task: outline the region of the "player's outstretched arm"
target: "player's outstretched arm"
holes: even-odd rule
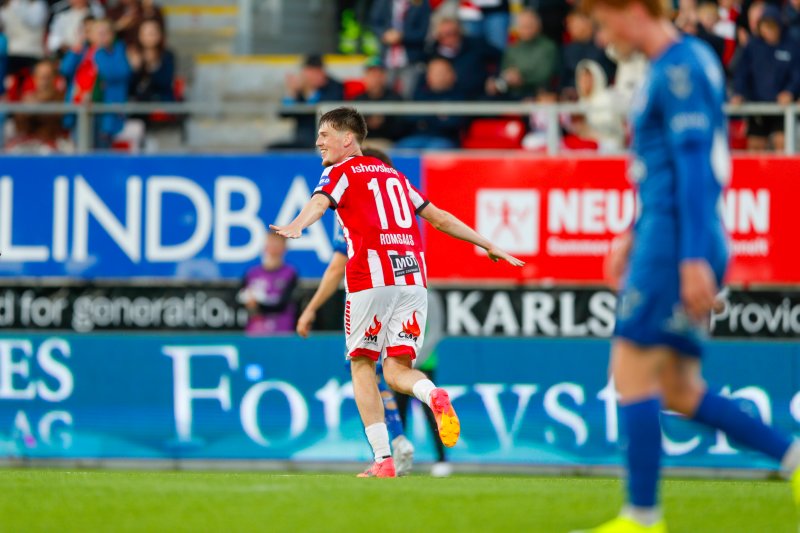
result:
[[[489,241],[452,214],[437,207],[430,203],[417,213],[430,223],[436,229],[456,238],[469,242],[486,250],[489,257],[492,261],[504,260],[515,266],[521,266],[526,263],[512,256],[506,252],[496,247]]]
[[[288,238],[299,238],[303,230],[319,220],[331,204],[330,200],[324,195],[315,193],[312,197],[293,221],[287,225],[283,226],[269,225],[270,229],[282,236]]]
[[[308,337],[315,319],[317,310],[335,293],[345,274],[345,267],[348,259],[346,255],[334,251],[334,255],[324,273],[319,285],[311,299],[299,317],[296,328],[297,333],[302,337]]]

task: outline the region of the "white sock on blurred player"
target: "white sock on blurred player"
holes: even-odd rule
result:
[[[388,431],[385,423],[375,423],[365,428],[365,432],[375,457],[375,461],[379,463],[391,456]]]
[[[414,396],[422,402],[429,406],[430,406],[430,401],[431,393],[436,387],[432,381],[428,379],[423,379],[418,381],[414,384],[412,389]]]

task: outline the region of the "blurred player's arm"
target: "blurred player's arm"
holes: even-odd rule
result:
[[[311,299],[301,314],[298,320],[296,329],[298,334],[302,337],[306,338],[309,334],[316,316],[317,310],[328,301],[338,288],[345,274],[345,267],[348,259],[346,255],[335,251],[333,257],[330,262],[323,275],[319,285]]]
[[[666,122],[669,126],[669,140],[671,145],[676,174],[678,223],[678,249],[680,265],[681,297],[686,311],[694,320],[703,320],[714,306],[718,290],[714,274],[705,258],[713,238],[716,204],[713,200],[720,184],[727,182],[728,176],[716,174],[728,172],[729,161],[725,160],[727,153],[716,149],[715,142],[719,142],[713,129],[711,115],[715,102],[709,96],[712,92],[708,75],[695,69],[687,68],[688,88],[674,82],[665,84],[662,90],[663,104]]]
[[[628,262],[633,243],[633,235],[631,230],[628,230],[617,236],[612,243],[611,250],[605,260],[604,267],[605,276],[610,287],[615,290],[619,288],[621,279],[627,267]]]
[[[303,230],[319,220],[325,212],[332,204],[330,199],[326,194],[315,192],[309,201],[293,221],[286,226],[269,225],[270,229],[282,236],[288,238],[299,238]]]
[[[455,238],[469,242],[486,250],[489,256],[492,261],[504,260],[515,266],[523,266],[524,262],[512,256],[506,252],[498,248],[492,243],[449,212],[440,209],[431,203],[428,203],[417,213],[423,218],[429,222],[434,228]]]

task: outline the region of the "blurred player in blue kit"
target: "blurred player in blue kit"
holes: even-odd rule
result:
[[[641,200],[641,213],[632,230],[619,238],[605,266],[611,283],[620,289],[610,368],[620,399],[620,416],[623,435],[626,441],[627,503],[618,517],[592,530],[598,533],[666,532],[666,527],[657,499],[662,451],[660,410],[669,409],[726,434],[740,444],[761,452],[780,463],[782,474],[791,479],[796,501],[800,492],[800,448],[789,436],[779,433],[732,401],[709,390],[701,376],[702,337],[728,262],[727,238],[717,211],[721,190],[730,180],[731,165],[727,144],[727,127],[723,109],[726,85],[720,63],[708,46],[691,36],[680,35],[664,14],[662,0],[582,0],[599,24],[601,38],[626,54],[639,50],[651,60],[651,68],[633,103],[630,117],[633,135],[630,177],[637,185]]]
[[[337,290],[345,274],[345,267],[348,259],[347,244],[338,225],[333,239],[334,253],[317,289],[298,319],[296,327],[297,333],[304,338],[308,336],[315,320],[317,311]],[[405,435],[401,418],[395,396],[383,378],[380,365],[378,365],[376,375],[385,413],[385,423],[391,439],[391,447],[397,475],[401,476],[409,474],[412,470],[415,448]],[[390,166],[394,165],[388,155],[379,150],[366,148],[362,150],[363,155],[376,158]]]

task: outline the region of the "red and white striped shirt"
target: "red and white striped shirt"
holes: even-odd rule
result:
[[[395,285],[413,285],[426,286],[426,272],[425,259],[419,229],[415,215],[426,206],[429,202],[409,181],[403,174],[372,157],[356,156],[325,169],[318,185],[313,194],[323,194],[329,198],[342,228],[348,251],[345,281],[347,292],[353,293],[372,288]]]

